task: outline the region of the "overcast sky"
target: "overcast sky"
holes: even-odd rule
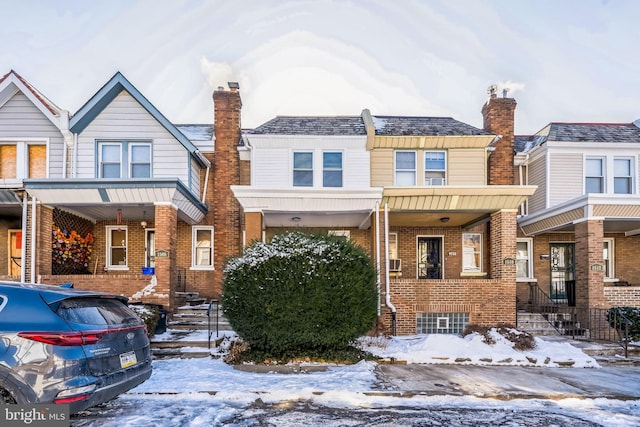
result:
[[[534,133],[552,121],[598,122],[630,122],[640,118],[640,1],[628,0],[519,0],[351,0],[180,0],[0,0],[0,75],[14,69],[60,107],[75,112],[119,70],[173,123],[212,123],[212,90],[231,81],[239,82],[243,103],[242,126],[252,128],[278,115],[357,115],[366,107],[375,115],[448,116],[482,128],[481,106],[487,100],[487,88],[493,84],[510,87],[509,95],[517,100],[516,134]]]

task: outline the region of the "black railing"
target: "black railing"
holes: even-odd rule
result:
[[[178,292],[186,292],[186,269],[181,267],[177,267],[176,269],[175,267],[175,285],[176,283],[175,290]]]
[[[215,307],[215,326],[216,338],[220,337],[219,336],[219,301],[216,299],[211,299],[208,306],[207,310],[208,326],[208,348],[211,349],[211,338],[213,333],[212,324],[212,320],[211,320],[213,308]]]
[[[625,351],[625,358],[628,354],[628,343],[630,342],[629,329],[631,322],[619,309],[590,308],[572,307],[553,300],[535,284],[530,284],[529,301],[517,301],[517,310],[525,310],[532,313],[539,313],[555,328],[560,335],[570,336],[574,339],[580,339],[598,341],[606,341],[620,344]]]

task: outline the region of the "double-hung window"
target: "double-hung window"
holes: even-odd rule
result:
[[[446,185],[446,155],[445,151],[427,151],[424,153],[425,165],[425,185]]]
[[[193,235],[192,239],[193,243],[192,254],[192,268],[201,269],[209,269],[213,268],[213,259],[214,249],[213,245],[214,231],[213,227],[209,226],[199,226],[197,227],[193,227]]]
[[[603,241],[603,260],[605,269],[604,278],[607,279],[615,279],[614,262],[614,238],[604,238]]]
[[[147,143],[133,143],[129,145],[129,157],[130,161],[129,168],[129,173],[131,178],[151,178],[151,146]]]
[[[323,152],[323,187],[343,187],[343,167],[342,152]]]
[[[517,239],[516,258],[516,278],[519,280],[529,279],[533,278],[532,265],[532,240],[527,238],[528,239]]]
[[[128,269],[127,249],[128,245],[128,231],[126,226],[106,226],[107,236],[107,244],[106,265],[108,269],[113,270],[119,269],[124,270]]]
[[[101,178],[150,178],[152,174],[151,161],[151,144],[147,142],[124,141],[108,142],[98,142],[98,176]]]
[[[293,152],[293,186],[298,187],[313,187],[313,152]]]
[[[632,158],[614,158],[613,163],[614,175],[613,179],[614,183],[614,194],[629,194],[633,193],[633,178]]]
[[[604,158],[597,157],[599,158],[586,158],[585,163],[585,193],[605,193],[605,171]]]
[[[481,233],[463,233],[462,238],[463,238],[462,249],[463,272],[472,273],[482,272],[482,237]]]
[[[416,186],[416,151],[395,151],[395,186]]]

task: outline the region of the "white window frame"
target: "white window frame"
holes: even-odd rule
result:
[[[446,185],[447,181],[447,152],[444,150],[428,150],[423,153],[424,167],[424,185]],[[444,158],[444,169],[427,169],[427,156],[432,153],[443,154]],[[437,184],[433,184],[430,180],[435,177],[428,178],[427,175],[429,172],[434,173],[442,174],[442,178],[435,178],[438,179],[442,179],[441,183]]]
[[[325,188],[340,188],[344,187],[344,152],[337,150],[326,150],[322,152],[322,186]],[[340,168],[330,168],[326,167],[325,162],[324,154],[340,154]],[[325,181],[325,172],[335,173],[338,172],[340,173],[340,186],[328,186]]]
[[[128,261],[128,257],[129,253],[128,248],[128,227],[125,225],[107,225],[106,228],[106,261],[105,265],[108,270],[129,270]],[[123,248],[125,252],[125,265],[117,264],[113,264],[112,255],[112,248]],[[125,239],[124,246],[120,245],[114,245],[114,242],[112,242],[112,231],[125,231]]]
[[[584,170],[583,183],[584,189],[583,194],[588,194],[587,185],[587,178],[600,178],[601,182],[601,191],[596,193],[589,193],[592,194],[602,194],[607,193],[607,164],[606,157],[600,156],[586,156],[584,160]],[[601,164],[602,171],[600,176],[592,176],[587,174],[587,163],[591,160],[599,160]]]
[[[528,281],[526,282],[534,281],[533,266],[533,238],[517,238],[516,241],[518,243],[526,243],[527,247],[527,253],[526,257],[521,257],[519,251],[516,251],[516,264],[520,260],[526,260],[527,262],[526,276],[518,276],[517,273],[518,270],[516,268],[516,281]]]
[[[398,254],[398,233],[396,232],[391,232],[387,235],[389,236],[388,249],[389,249],[388,256],[389,259],[399,259]]]
[[[152,150],[151,143],[145,142],[132,142],[128,144],[128,171],[129,177],[133,178],[133,165],[149,165],[149,176],[143,177],[137,177],[140,178],[152,178]],[[148,148],[149,152],[149,162],[134,162],[132,153],[135,146],[144,146]]]
[[[396,186],[399,186],[398,181],[398,172],[407,173],[413,173],[413,183],[405,186],[417,186],[417,169],[418,165],[417,158],[417,151],[413,150],[395,150],[394,153],[394,182]],[[412,153],[414,158],[414,169],[398,169],[397,161],[397,157],[399,153]]]
[[[111,179],[118,179],[122,178],[122,172],[123,156],[122,154],[123,146],[122,142],[110,141],[99,141],[98,144],[98,178],[104,178],[103,167],[105,163],[103,160],[103,147],[108,146],[117,146],[119,155],[119,162],[117,163],[119,166],[119,174],[118,178],[114,177]],[[114,162],[110,162],[107,164],[115,164]]]
[[[314,173],[314,152],[310,150],[296,150],[292,152],[291,163],[291,171],[292,187],[313,188],[315,180]],[[295,160],[296,154],[311,154],[311,169],[297,168],[295,166]],[[310,185],[306,185],[296,184],[295,175],[296,171],[305,172],[310,172],[312,180]]]
[[[611,192],[615,194],[635,194],[635,182],[634,175],[635,177],[634,159],[633,157],[625,156],[614,156],[612,162],[612,185]],[[624,160],[629,162],[629,176],[620,176],[616,175],[616,170],[615,166],[616,160]],[[629,193],[616,193],[615,188],[616,178],[624,178],[629,180]]]
[[[192,261],[191,270],[214,270],[214,235],[214,226],[192,226]],[[203,265],[198,263],[199,252],[197,242],[198,244],[198,231],[209,231],[211,234],[210,246],[208,247],[210,252],[210,263]]]
[[[603,238],[603,263],[605,264],[604,277],[604,281],[614,281],[616,276],[615,275],[615,242],[613,238]],[[607,257],[605,257],[605,253],[609,253]],[[605,243],[608,246],[605,250]]]
[[[462,233],[462,273],[481,273],[483,268],[483,238],[482,233],[471,232],[467,233]],[[479,241],[479,249],[476,251],[474,247],[473,250],[470,254],[469,252],[469,246],[465,246],[465,241],[467,236],[471,236],[478,237]],[[466,261],[470,255],[475,259],[476,254],[478,254],[478,266],[468,266]]]
[[[11,186],[15,184],[21,184],[23,179],[31,178],[29,175],[29,147],[33,145],[44,145],[46,152],[46,178],[50,178],[50,166],[49,162],[50,154],[50,138],[0,138],[0,145],[9,146],[15,146],[16,148],[15,160],[16,176],[12,178],[1,178],[3,185],[1,187]]]

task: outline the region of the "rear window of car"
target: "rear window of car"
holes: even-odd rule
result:
[[[141,321],[134,312],[130,308],[120,301],[116,299],[102,298],[75,298],[62,301],[56,313],[64,319],[70,322],[89,325],[99,325],[103,326],[108,325],[135,324]]]

